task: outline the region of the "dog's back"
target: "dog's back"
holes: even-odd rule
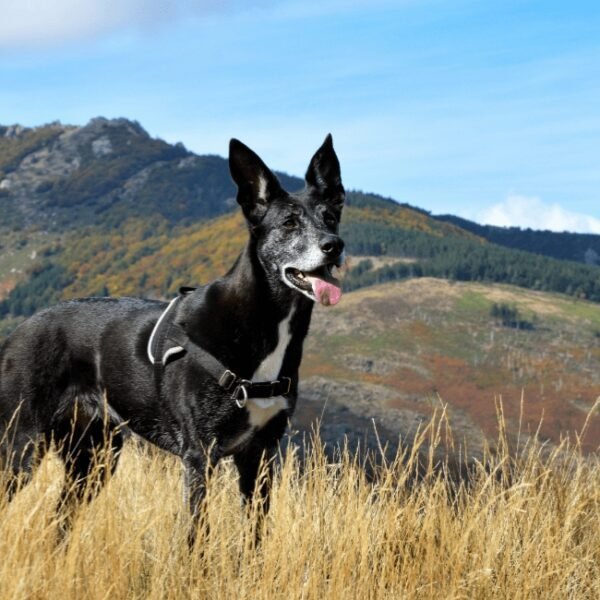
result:
[[[160,310],[161,303],[138,299],[90,298],[66,302],[38,313],[19,326],[7,340],[0,351],[0,413],[5,421],[20,406],[22,411],[32,411],[41,416],[46,409],[53,411],[61,393],[70,385],[98,386],[99,355],[102,337],[111,322],[126,322],[133,314],[150,310],[154,307]]]
[[[0,350],[0,456],[13,472],[29,471],[31,458],[35,452],[44,452],[53,440],[58,444],[69,435],[74,424],[79,423],[83,429],[104,411],[101,365],[103,338],[113,325],[122,329],[124,342],[128,339],[126,330],[141,319],[150,323],[165,304],[155,301],[127,298],[90,298],[65,302],[36,314],[18,327],[6,341]]]

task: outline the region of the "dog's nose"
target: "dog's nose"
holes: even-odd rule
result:
[[[339,257],[342,253],[344,248],[344,241],[340,237],[332,235],[328,235],[323,237],[320,241],[319,245],[322,252],[330,258],[334,259]]]

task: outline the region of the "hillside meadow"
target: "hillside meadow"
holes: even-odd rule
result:
[[[600,411],[591,409],[600,394],[600,311],[597,304],[557,294],[481,282],[451,282],[430,278],[418,278],[360,289],[345,295],[335,310],[316,308],[306,342],[301,374],[301,398],[297,418],[307,427],[304,415],[323,416],[322,437],[329,441],[338,440],[351,429],[365,431],[374,417],[391,441],[400,433],[407,439],[419,424],[427,422],[441,397],[448,406],[448,416],[457,440],[467,440],[472,454],[480,457],[484,443],[493,443],[497,428],[494,398],[501,396],[509,439],[513,445],[520,430],[521,437],[535,433],[548,444],[559,445],[562,435],[579,433],[587,420],[586,434],[580,441],[583,452],[596,452],[600,446]],[[494,305],[512,306],[531,327],[523,329],[505,325],[491,314]]]
[[[469,474],[457,479],[436,448],[452,446],[448,423],[441,415],[425,426],[410,447],[405,447],[391,462],[373,455],[369,479],[363,466],[367,460],[340,449],[335,460],[327,459],[318,437],[310,442],[291,439],[278,464],[272,508],[265,522],[262,543],[255,549],[252,522],[241,511],[235,473],[227,460],[220,466],[209,487],[207,516],[211,530],[189,553],[186,541],[188,519],[182,502],[181,469],[177,460],[135,440],[127,443],[119,469],[97,500],[78,511],[68,540],[57,542],[58,520],[54,511],[63,472],[56,458],[46,457],[32,483],[20,492],[11,504],[0,500],[0,597],[13,599],[194,598],[596,598],[600,597],[600,466],[597,455],[583,457],[576,441],[570,445],[566,440],[551,450],[531,437],[509,455],[501,418],[496,452],[470,465]]]

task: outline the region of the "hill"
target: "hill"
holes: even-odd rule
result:
[[[435,218],[440,221],[453,224],[493,243],[510,248],[522,250],[564,260],[574,261],[591,265],[600,265],[600,235],[563,232],[541,231],[516,227],[501,227],[489,225],[482,225],[454,215],[436,215]]]
[[[217,218],[188,225],[171,225],[161,214],[129,219],[114,227],[96,226],[83,227],[53,239],[51,235],[38,237],[43,243],[32,249],[26,238],[25,246],[12,257],[30,265],[20,272],[21,280],[10,287],[12,271],[5,273],[7,296],[0,304],[0,316],[26,316],[43,307],[65,298],[93,295],[121,295],[169,297],[183,284],[201,284],[224,273],[232,263],[244,245],[247,234],[240,212],[236,211]],[[441,224],[413,208],[392,203],[371,195],[349,192],[341,232],[347,241],[349,254],[356,256],[343,283],[347,291],[388,281],[428,276],[455,280],[501,282],[542,290],[562,292],[577,297],[600,301],[600,273],[597,268],[507,249],[486,242],[450,225]],[[375,260],[360,259],[361,255],[374,256]]]
[[[306,427],[312,418],[323,416],[322,435],[329,443],[346,435],[370,434],[370,444],[374,443],[372,418],[376,421],[383,439],[395,441],[400,433],[408,439],[446,402],[456,441],[467,440],[472,453],[481,453],[484,440],[497,438],[495,400],[502,399],[505,419],[511,435],[522,429],[522,442],[540,426],[541,440],[558,445],[563,434],[581,432],[594,402],[600,397],[600,309],[594,303],[509,286],[422,278],[372,287],[348,294],[334,310],[317,308],[306,345],[301,381],[302,411],[298,412],[299,425]],[[600,447],[600,411],[595,410],[582,443],[587,452]],[[493,307],[508,306],[519,315],[519,322],[501,319]]]
[[[191,222],[198,219],[212,217],[232,209],[235,192],[225,159],[215,156],[198,156],[190,152],[181,144],[171,145],[159,139],[152,138],[137,122],[121,119],[95,118],[83,127],[66,126],[56,123],[36,128],[0,127],[0,222],[4,228],[10,227],[22,230],[32,227],[53,232],[68,230],[87,225],[115,227],[125,219],[159,214],[170,223]],[[278,173],[284,185],[297,189],[303,181]]]

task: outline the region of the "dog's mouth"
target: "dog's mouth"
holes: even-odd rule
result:
[[[325,306],[334,305],[338,303],[342,294],[340,281],[333,276],[332,271],[334,264],[328,264],[309,272],[302,271],[292,267],[285,268],[285,276],[290,283],[296,288],[321,304]]]

